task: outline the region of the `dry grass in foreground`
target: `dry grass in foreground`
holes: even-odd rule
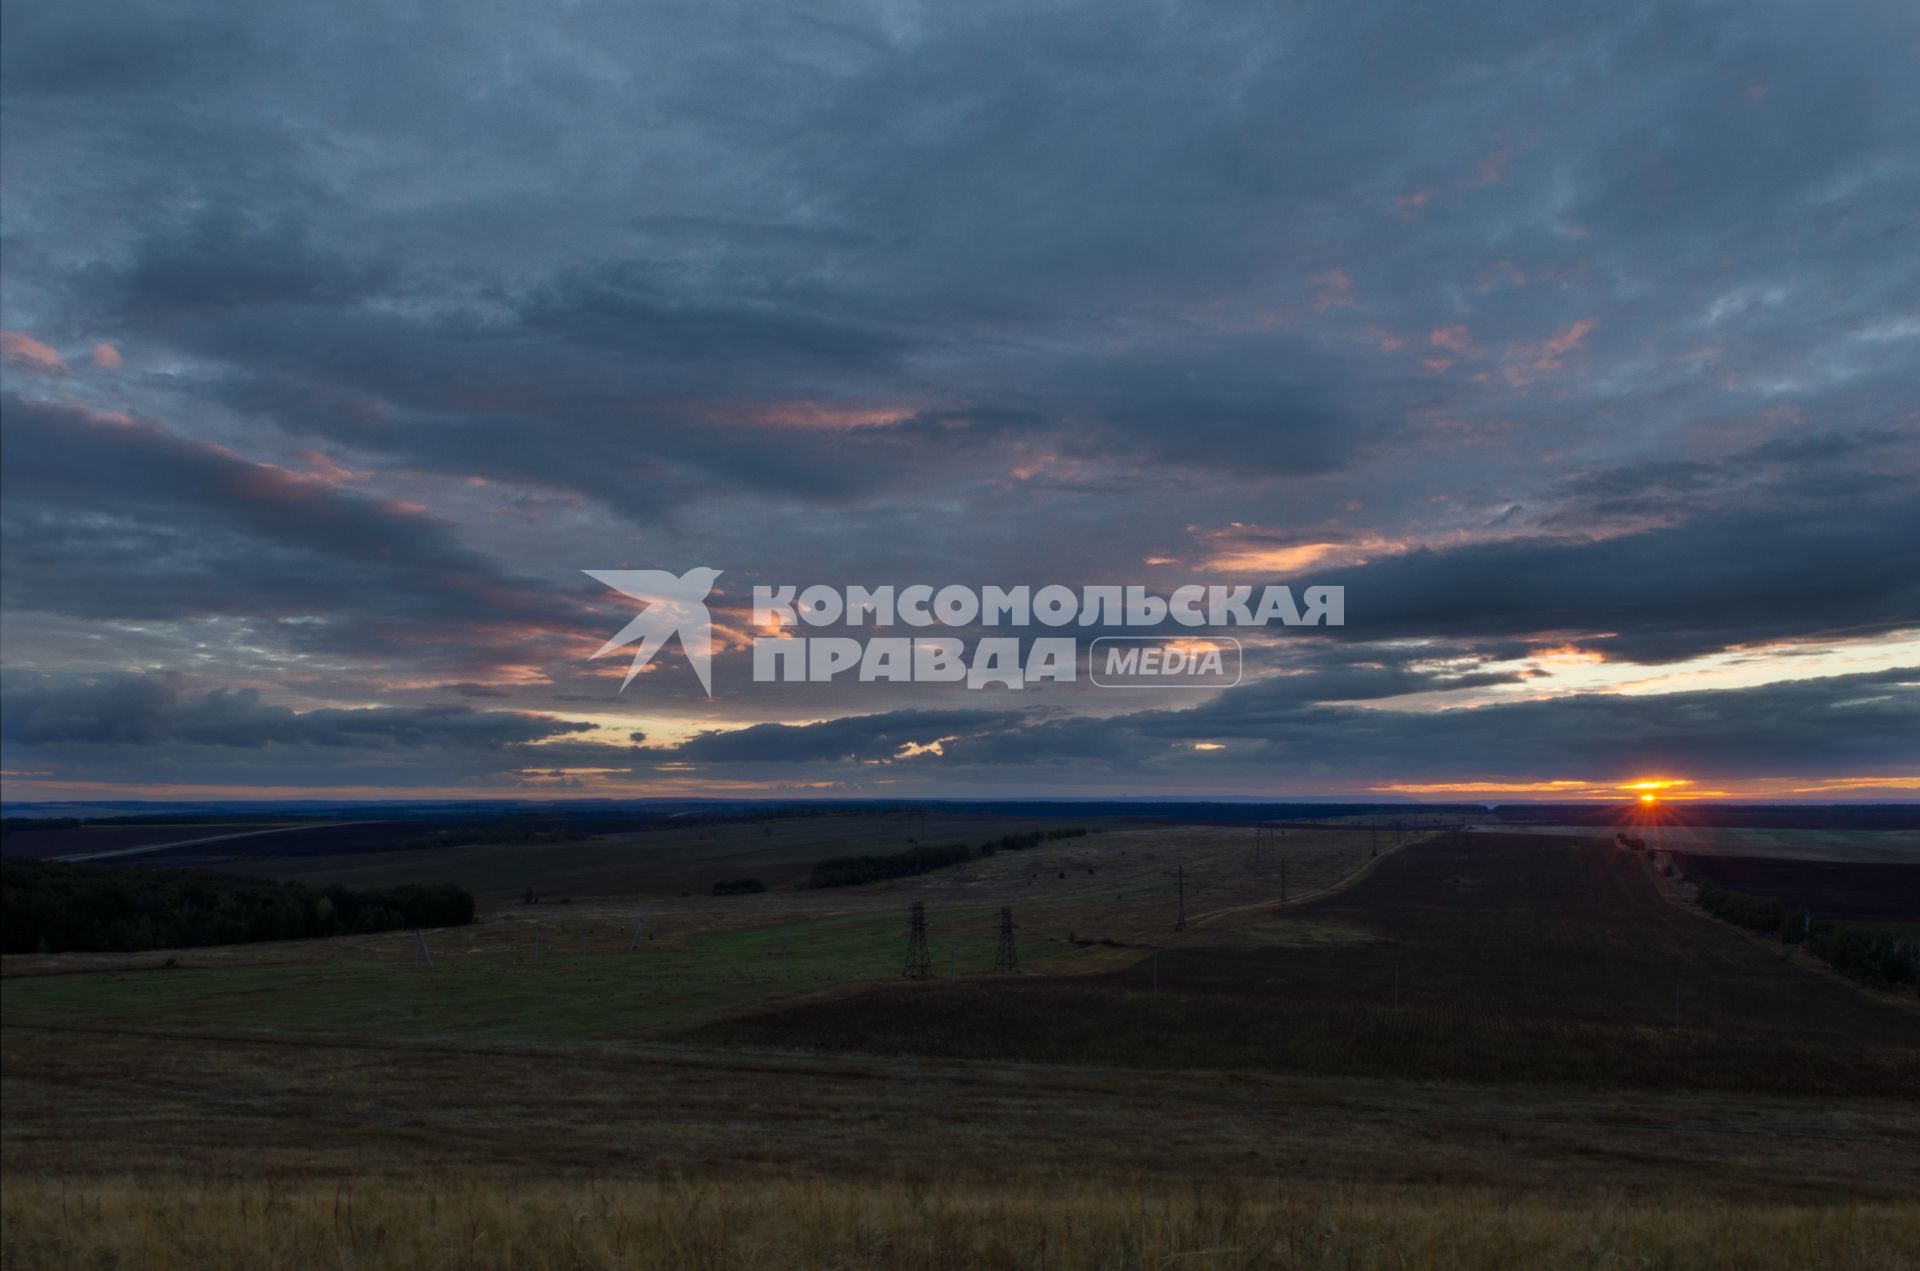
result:
[[[1073,1182],[1016,1187],[766,1181],[424,1186],[414,1183],[337,1184],[130,1179],[78,1180],[9,1176],[0,1213],[0,1261],[8,1267],[181,1269],[343,1267],[416,1268],[780,1268],[888,1268],[1205,1268],[1402,1266],[1434,1268],[1579,1267],[1899,1268],[1920,1262],[1920,1201],[1817,1206],[1647,1200],[1620,1196],[1562,1201],[1467,1189],[1442,1193],[1330,1186],[1134,1186]]]

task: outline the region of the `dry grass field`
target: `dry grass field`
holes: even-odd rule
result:
[[[874,1271],[1156,1268],[1332,1268],[1371,1267],[1588,1269],[1705,1266],[1895,1271],[1920,1261],[1920,1202],[1869,1202],[1838,1207],[1723,1204],[1703,1206],[1622,1197],[1550,1202],[1475,1189],[1443,1193],[1356,1187],[1230,1185],[1206,1189],[1063,1181],[1023,1190],[943,1183],[729,1182],[603,1182],[584,1185],[217,1184],[175,1189],[115,1178],[62,1190],[38,1181],[10,1200],[0,1241],[10,1265],[62,1268],[138,1267],[167,1271],[361,1266],[526,1271],[613,1267],[647,1271],[788,1271],[799,1266]]]

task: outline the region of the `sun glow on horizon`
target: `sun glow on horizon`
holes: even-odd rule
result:
[[[1704,786],[1689,778],[1649,777],[1627,781],[1560,779],[1549,780],[1499,779],[1377,783],[1364,787],[1369,793],[1406,795],[1418,798],[1449,798],[1498,796],[1604,802],[1628,800],[1638,805],[1721,799],[1754,800],[1784,799],[1795,800],[1825,796],[1860,796],[1870,792],[1883,798],[1908,799],[1920,792],[1920,777],[1871,776],[1800,779],[1778,776],[1744,779]]]
[[[1664,791],[1676,789],[1694,784],[1691,780],[1674,778],[1646,778],[1624,784],[1622,790],[1644,792],[1641,796],[1643,801],[1653,801],[1651,796]]]

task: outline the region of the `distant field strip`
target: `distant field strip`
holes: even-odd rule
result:
[[[775,1008],[697,1028],[689,1037],[709,1042],[991,1059],[1132,1064],[1157,1068],[1246,1068],[1446,1079],[1642,1085],[1920,1096],[1920,1022],[1911,1013],[1794,966],[1736,933],[1676,911],[1661,898],[1638,852],[1550,836],[1474,834],[1458,845],[1445,837],[1385,857],[1353,886],[1245,925],[1170,933],[1102,975],[869,991],[863,995]]]

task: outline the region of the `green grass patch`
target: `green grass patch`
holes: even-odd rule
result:
[[[678,940],[643,941],[639,950],[582,947],[576,930],[546,930],[535,955],[531,929],[512,946],[467,951],[469,931],[430,934],[435,965],[417,965],[410,934],[371,946],[360,940],[334,958],[232,966],[182,966],[141,970],[8,978],[0,998],[0,1017],[7,1023],[106,1023],[152,1026],[225,1026],[339,1034],[544,1040],[615,1036],[640,1029],[686,1024],[751,1003],[841,983],[889,979],[900,974],[906,939],[902,915],[892,911],[692,935]],[[990,911],[945,911],[930,943],[937,975],[973,975],[990,969],[996,947]],[[1064,949],[1038,942],[1022,956],[1037,962]],[[944,935],[941,929],[967,930],[966,936]]]

